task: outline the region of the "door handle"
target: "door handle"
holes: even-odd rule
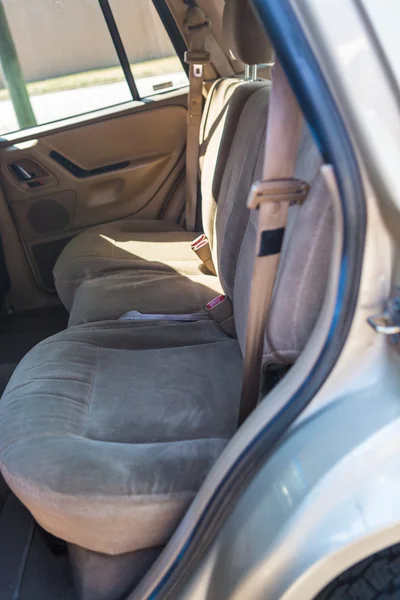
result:
[[[10,166],[19,181],[26,182],[30,181],[36,177],[36,173],[30,173],[19,164],[15,162],[10,165]]]
[[[9,170],[15,180],[24,187],[27,187],[31,189],[46,186],[56,182],[55,178],[35,160],[28,157],[24,157],[12,162],[8,165]]]

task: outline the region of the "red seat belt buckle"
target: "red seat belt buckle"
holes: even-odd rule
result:
[[[207,312],[215,322],[217,322],[224,332],[233,337],[235,336],[235,328],[232,301],[224,295],[220,295],[206,304]]]
[[[220,304],[225,301],[226,297],[225,295],[220,295],[215,298],[207,303],[206,307],[207,311],[210,311],[216,307]]]
[[[198,250],[202,247],[208,244],[208,240],[205,234],[202,234],[196,238],[191,244],[191,247],[194,252]]]

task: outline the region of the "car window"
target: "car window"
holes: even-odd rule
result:
[[[164,91],[188,85],[188,80],[186,74],[163,25],[151,1],[147,0],[110,0],[110,4],[122,41],[127,53],[131,69],[139,94],[140,98],[152,96]]]
[[[57,121],[150,96],[158,97],[161,92],[187,85],[186,74],[151,0],[18,0],[0,0],[0,135]]]

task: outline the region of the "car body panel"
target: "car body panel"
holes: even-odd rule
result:
[[[203,566],[203,594],[191,594],[200,587],[198,579],[183,597],[209,600],[241,598],[274,599],[311,598],[336,576],[352,564],[378,550],[398,541],[400,530],[400,413],[399,393],[400,377],[399,360],[396,354],[393,364],[377,378],[375,384],[340,398],[297,426],[282,443],[254,480],[235,508]]]

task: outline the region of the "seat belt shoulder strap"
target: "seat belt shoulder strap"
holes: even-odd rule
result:
[[[294,178],[299,143],[301,123],[301,114],[295,98],[278,61],[274,69],[272,90],[269,109],[263,171],[263,180],[253,185],[248,198],[248,205],[250,209],[258,211],[257,235],[247,321],[246,339],[241,400],[239,412],[239,423],[243,422],[257,405],[259,396],[265,330],[272,299],[290,203],[304,201],[308,191],[308,185]]]
[[[202,114],[203,98],[204,66],[211,59],[205,48],[206,38],[209,22],[204,13],[193,1],[187,1],[188,7],[186,19],[186,26],[188,34],[190,48],[185,54],[185,61],[189,66],[189,89],[187,123],[186,162],[186,230],[195,231],[197,205],[200,132]]]

